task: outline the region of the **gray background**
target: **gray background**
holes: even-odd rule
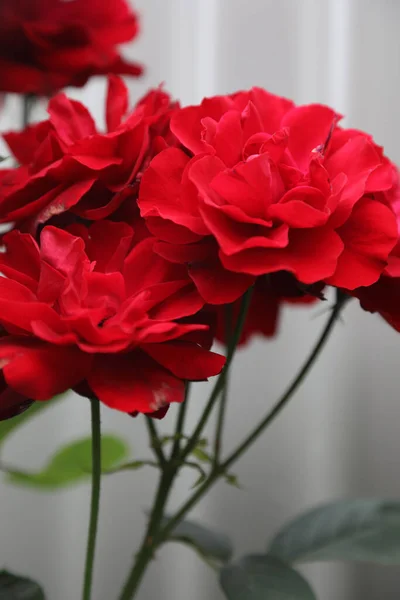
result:
[[[151,85],[164,81],[167,88],[185,103],[197,101],[204,95],[260,85],[301,102],[324,101],[347,115],[346,123],[370,131],[391,157],[399,162],[399,41],[400,3],[396,0],[142,0],[135,3],[143,15],[143,31],[140,41],[126,51],[148,65],[146,80],[130,84],[133,99]],[[378,318],[362,312],[355,303],[347,307],[342,324],[338,325],[321,360],[284,414],[235,468],[244,490],[239,491],[220,483],[192,513],[195,517],[232,533],[238,553],[262,550],[268,537],[285,519],[320,501],[360,495],[400,498],[400,437],[399,359],[400,337]],[[0,483],[0,565],[31,575],[45,583],[49,600],[76,600],[80,595],[90,491],[86,485],[64,492],[48,494],[26,491]],[[300,363],[326,319],[319,308],[312,314],[301,309],[286,309],[277,341],[257,341],[237,356],[231,389],[226,447],[232,447],[267,410]],[[113,600],[133,558],[145,521],[144,510],[150,505],[156,474],[145,471],[131,475],[123,474],[104,480],[94,600]],[[14,464],[38,469],[56,447],[88,432],[89,410],[86,401],[72,396],[31,424],[7,444],[4,458]],[[146,576],[139,600],[217,600],[222,598],[213,574],[188,551],[172,544],[163,548]],[[399,596],[400,569],[323,564],[306,569],[321,600],[397,600]],[[146,442],[142,419],[133,420],[104,408],[102,412],[104,430],[124,434],[137,458],[146,455]],[[98,119],[102,119],[104,84],[99,80],[72,94],[85,99]],[[192,424],[201,411],[210,384],[199,384],[193,394],[189,417]],[[183,473],[171,498],[171,509],[180,505],[192,482],[192,475]],[[1,127],[8,127],[20,114],[14,97],[2,112]],[[174,408],[161,426],[168,431],[174,421]]]

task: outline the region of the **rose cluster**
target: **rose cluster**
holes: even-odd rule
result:
[[[395,327],[400,329],[399,179],[397,170],[367,133],[340,127],[340,115],[323,105],[296,106],[290,101],[259,89],[205,99],[200,105],[182,108],[160,88],[151,91],[130,110],[126,87],[118,77],[110,77],[106,103],[106,132],[99,131],[85,107],[61,94],[50,100],[48,120],[3,136],[19,166],[0,170],[0,223],[9,224],[0,258],[0,362],[2,369],[0,415],[9,416],[36,400],[43,401],[69,388],[124,412],[162,416],[170,403],[183,401],[185,381],[204,380],[222,371],[224,358],[210,350],[214,340],[225,341],[224,313],[228,304],[232,320],[236,321],[242,297],[251,287],[253,291],[241,342],[256,334],[271,336],[276,332],[280,307],[289,301],[309,305],[322,298],[325,286],[334,286],[347,295],[358,297],[366,310],[378,311]]]

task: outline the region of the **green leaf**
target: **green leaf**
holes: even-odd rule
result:
[[[282,529],[274,538],[269,548],[269,552],[289,562],[301,561],[305,562],[331,560],[373,562],[383,564],[400,564],[400,502],[369,499],[355,499],[336,502],[319,507],[296,518]]]
[[[49,401],[36,402],[27,410],[23,413],[10,419],[0,422],[0,448],[12,432],[30,420],[35,416],[42,412],[62,399],[65,395],[59,395]]]
[[[315,600],[315,596],[311,588],[305,579],[288,565],[269,555],[250,555],[243,558],[235,563],[224,566],[220,574],[220,582],[223,590],[228,600]]]
[[[213,461],[211,456],[201,448],[197,447],[193,449],[192,454],[198,460],[205,463],[212,463]]]
[[[84,481],[90,477],[92,466],[91,438],[86,438],[74,442],[60,449],[49,461],[41,471],[34,473],[12,470],[8,470],[8,482],[36,488],[61,488]],[[129,451],[125,442],[116,437],[105,434],[102,438],[102,470],[106,473],[127,457]]]
[[[38,584],[29,579],[20,577],[3,570],[4,571],[0,571],[0,600],[45,600],[44,593]]]
[[[104,467],[102,471],[106,474],[112,474],[125,471],[138,470],[145,466],[151,466],[159,469],[159,464],[153,461],[147,460],[137,460],[126,463],[123,464],[107,471]]]
[[[226,483],[234,487],[236,487],[241,490],[241,486],[238,479],[237,475],[231,474],[226,474],[224,475]]]
[[[220,562],[226,562],[231,558],[233,551],[233,547],[229,538],[223,533],[209,529],[192,521],[187,520],[181,522],[174,528],[167,541],[175,541],[184,543],[191,546],[195,550],[203,557],[214,559]],[[165,517],[163,521],[163,526],[167,525],[169,518]]]

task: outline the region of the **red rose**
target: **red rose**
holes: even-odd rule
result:
[[[136,198],[141,171],[158,150],[165,147],[164,135],[169,138],[169,117],[173,108],[169,96],[160,89],[153,91],[140,101],[133,111],[128,112],[128,92],[124,83],[118,77],[110,77],[106,108],[107,133],[99,133],[91,116],[83,105],[61,94],[51,99],[48,109],[50,119],[27,128],[23,132],[5,134],[4,138],[21,167],[14,169],[0,170],[0,222],[16,222],[18,229],[34,234],[38,226],[68,211],[76,219],[97,220],[107,217],[113,213],[130,197]]]
[[[0,256],[0,268],[5,277],[0,278],[0,323],[7,334],[0,338],[0,362],[5,382],[14,392],[35,400],[47,400],[71,387],[87,395],[93,394],[109,406],[125,412],[154,412],[173,402],[181,402],[184,396],[184,380],[203,380],[220,372],[225,359],[201,346],[201,340],[206,326],[179,320],[197,312],[203,304],[184,268],[167,262],[153,253],[154,239],[148,238],[132,246],[133,232],[127,224],[99,221],[87,229],[83,225],[75,226],[81,237],[50,226],[42,230],[39,247],[31,236],[15,230],[4,236],[6,252]]]
[[[338,116],[328,107],[317,105],[295,107],[291,102],[256,88],[249,92],[207,99],[199,106],[177,110],[171,119],[171,129],[185,149],[169,148],[157,155],[144,174],[139,194],[139,206],[149,228],[160,240],[156,250],[169,260],[188,263],[190,275],[206,301],[213,304],[223,304],[237,299],[257,276],[280,271],[290,272],[303,284],[312,284],[320,281],[350,290],[375,283],[386,266],[388,256],[397,240],[396,218],[382,199],[382,193],[393,186],[393,166],[369,136],[357,131],[340,129],[337,125]]]
[[[142,72],[142,67],[134,63],[127,63],[118,52],[118,45],[133,39],[138,35],[138,19],[125,0],[18,0],[2,0],[0,6],[0,91],[24,94],[49,95],[67,86],[83,86],[91,76],[111,73],[139,76]]]

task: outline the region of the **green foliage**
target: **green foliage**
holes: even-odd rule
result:
[[[224,566],[220,573],[220,582],[223,590],[228,600],[315,600],[315,595],[306,580],[296,571],[278,559],[268,555],[251,555],[244,557],[235,563]]]
[[[331,560],[350,561],[366,561],[384,564],[400,564],[400,502],[369,499],[356,499],[336,502],[319,507],[296,518],[278,532],[269,547],[269,552],[289,562],[301,561],[305,562]]]
[[[61,488],[84,481],[90,478],[92,467],[92,459],[91,438],[85,438],[71,443],[57,451],[40,472],[32,473],[16,470],[7,470],[7,480],[12,483],[40,489],[56,489]],[[117,437],[109,435],[103,435],[101,440],[102,458],[102,471],[107,472],[114,468],[123,460],[127,458],[129,450],[125,442]]]
[[[43,591],[37,583],[29,579],[14,575],[4,570],[0,572],[0,600],[45,600],[45,596]]]

